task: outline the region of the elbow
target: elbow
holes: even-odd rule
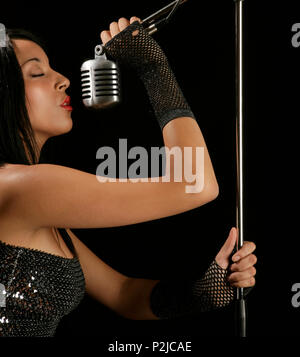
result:
[[[204,190],[203,195],[206,202],[204,203],[208,203],[214,200],[218,197],[219,193],[219,186],[217,182],[215,182],[208,185],[207,186]]]
[[[211,180],[213,181],[206,182],[206,184],[201,187],[193,186],[187,196],[189,197],[192,203],[192,208],[196,208],[211,202],[217,198],[219,194],[219,186],[216,180]]]
[[[210,185],[208,189],[208,193],[209,201],[212,201],[216,199],[219,195],[219,186],[216,180],[212,185]]]

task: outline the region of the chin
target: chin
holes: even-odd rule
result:
[[[67,130],[67,132],[71,131],[73,127],[73,121],[71,117],[68,124],[69,124],[69,126]]]
[[[59,126],[60,127],[56,127],[55,130],[51,130],[51,133],[49,133],[49,137],[57,136],[65,134],[71,131],[73,127],[73,123],[72,119],[67,120],[69,121],[64,121],[64,124]]]
[[[66,120],[65,118],[60,121],[60,125],[59,130],[64,132],[61,134],[69,132],[73,127],[73,121],[71,117],[71,116]]]

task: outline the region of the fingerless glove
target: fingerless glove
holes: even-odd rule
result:
[[[155,114],[161,129],[162,130],[167,123],[172,120],[179,117],[191,117],[195,119],[194,115],[185,99],[183,94],[171,69],[164,53],[156,41],[152,38],[138,21],[130,25],[124,30],[118,34],[104,46],[106,54],[121,64],[130,66],[136,70],[138,75],[143,82],[146,89]]]
[[[228,282],[226,278],[229,270],[221,268],[214,260],[210,265],[208,269],[202,278],[198,280],[160,280],[154,287],[150,296],[150,306],[153,314],[162,319],[167,319],[181,317],[186,315],[204,312],[224,307],[230,304],[235,299],[234,288]],[[252,288],[244,289],[244,295],[245,297]]]

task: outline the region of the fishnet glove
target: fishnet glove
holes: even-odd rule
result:
[[[153,288],[150,298],[150,304],[152,312],[161,319],[167,319],[179,317],[200,312],[204,312],[227,306],[233,301],[235,296],[234,291],[226,279],[229,270],[221,268],[214,259],[201,280],[161,280]]]
[[[124,30],[118,34],[104,45],[106,54],[122,64],[127,65],[135,69],[143,82],[146,89],[155,114],[161,129],[171,120],[184,116],[195,118],[195,117],[185,99],[173,73],[169,66],[168,61],[164,53],[156,41],[152,38],[138,21],[135,21]]]

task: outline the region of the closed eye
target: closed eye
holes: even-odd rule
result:
[[[31,77],[40,77],[44,75],[43,73],[41,74],[32,74]]]

